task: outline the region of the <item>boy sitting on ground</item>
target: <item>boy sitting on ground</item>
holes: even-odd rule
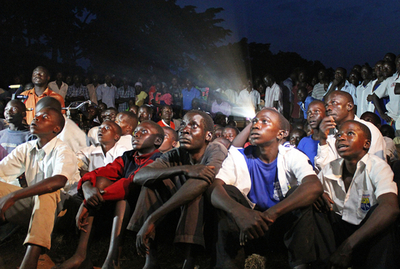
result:
[[[124,111],[117,114],[115,121],[121,128],[122,132],[120,139],[117,144],[121,145],[130,150],[132,149],[132,135],[138,124],[138,117],[133,113],[128,111]]]
[[[122,134],[121,127],[114,122],[110,121],[104,121],[99,127],[98,138],[100,145],[96,146],[91,145],[91,146],[83,149],[77,153],[77,157],[79,162],[78,166],[80,171],[81,176],[96,169],[104,166],[114,161],[117,157],[121,156],[124,152],[130,150],[125,147],[117,144]]]
[[[374,155],[368,153],[371,142],[371,133],[367,126],[357,121],[350,120],[341,125],[336,136],[336,149],[341,158],[331,162],[323,168],[319,175],[325,191],[318,204],[320,209],[327,209],[328,215],[326,226],[322,226],[321,231],[328,233],[333,240],[327,241],[333,251],[330,256],[331,265],[336,268],[346,268],[356,266],[356,268],[397,268],[394,259],[396,250],[392,224],[396,221],[399,211],[397,199],[397,187],[393,179],[394,175],[390,167],[385,161]]]
[[[6,157],[0,163],[0,178],[5,181],[0,183],[0,225],[8,222],[23,225],[29,224],[28,234],[25,241],[27,248],[24,258],[20,267],[21,269],[32,268],[36,269],[39,257],[42,251],[50,249],[52,232],[54,224],[56,211],[61,201],[60,196],[60,189],[65,187],[67,182],[71,184],[79,178],[75,154],[66,144],[56,137],[63,129],[65,122],[63,115],[57,110],[50,108],[43,108],[38,110],[30,125],[31,133],[37,136],[37,140],[27,142],[18,146]],[[23,188],[7,183],[14,180],[24,172],[28,187]]]
[[[119,248],[122,235],[121,234],[127,224],[127,216],[129,216],[129,205],[125,199],[130,195],[130,197],[137,197],[135,194],[139,192],[141,187],[132,185],[132,182],[135,175],[141,168],[151,163],[161,155],[157,148],[162,144],[164,134],[162,128],[152,121],[144,121],[136,127],[132,142],[133,150],[125,152],[122,156],[106,166],[85,174],[81,179],[78,186],[78,191],[83,194],[84,200],[77,215],[77,225],[81,232],[78,247],[73,257],[61,264],[58,268],[78,268],[87,258],[87,249],[94,218],[104,213],[109,206],[115,206],[112,231],[109,252],[102,268],[110,268],[119,267]]]
[[[138,253],[146,256],[145,268],[158,268],[157,251],[157,244],[164,234],[155,232],[161,227],[169,226],[175,230],[175,243],[180,243],[184,250],[186,258],[183,268],[195,268],[195,253],[197,248],[205,244],[203,235],[204,215],[203,194],[213,180],[215,174],[219,169],[227,153],[226,149],[221,143],[210,143],[213,136],[213,119],[205,112],[191,110],[184,115],[179,132],[180,147],[171,150],[163,154],[158,160],[139,171],[134,178],[134,182],[143,186],[128,229],[138,230],[136,244]],[[167,216],[173,216],[172,212],[182,207],[179,211],[180,219],[177,227],[171,227],[174,222],[161,221]]]
[[[276,242],[270,238],[285,232],[285,244],[289,251],[289,258],[291,267],[303,265],[313,260],[316,253],[312,251],[314,244],[314,232],[311,215],[313,213],[311,205],[322,193],[322,187],[306,156],[295,148],[280,145],[281,141],[287,134],[289,123],[280,113],[273,109],[265,108],[259,112],[253,120],[250,129],[250,141],[252,145],[242,149],[231,147],[227,157],[208,192],[212,204],[217,210],[216,227],[218,231],[215,254],[216,268],[244,268],[244,258],[242,246],[246,247],[245,251],[253,251],[252,247],[260,251],[266,251],[268,246],[276,246]]]
[[[170,127],[162,127],[164,131],[164,140],[162,144],[159,149],[160,152],[164,153],[178,146],[178,133]]]
[[[8,123],[8,128],[0,131],[0,144],[5,150],[6,148],[8,155],[13,150],[19,145],[26,142],[30,134],[29,129],[28,131],[28,126],[23,123],[23,120],[26,115],[26,108],[25,104],[18,100],[10,100],[7,104],[4,110],[4,115],[5,119]]]

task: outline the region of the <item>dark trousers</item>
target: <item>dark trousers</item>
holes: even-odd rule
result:
[[[327,256],[330,250],[326,248],[323,242],[335,239],[332,238],[323,238],[324,234],[320,233],[320,228],[315,221],[315,218],[323,217],[325,216],[316,216],[311,206],[298,209],[282,216],[272,225],[264,237],[248,242],[244,249],[239,245],[239,241],[240,229],[232,218],[223,210],[216,210],[217,219],[216,230],[217,232],[215,246],[215,268],[243,268],[245,256],[245,254],[256,253],[263,255],[267,250],[279,247],[282,243],[282,239],[289,252],[289,262],[292,267],[300,264],[314,262],[320,254]],[[249,208],[250,207],[246,199],[243,195],[236,187],[232,186],[224,185],[225,189],[232,199]],[[291,194],[295,188],[293,188],[288,192],[287,196]]]

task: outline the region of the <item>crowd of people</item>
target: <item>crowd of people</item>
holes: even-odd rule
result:
[[[254,80],[236,86],[225,83],[218,88],[196,85],[189,77],[181,80],[174,76],[169,84],[161,81],[154,75],[148,80],[139,78],[133,85],[129,79],[105,75],[101,84],[98,74],[83,80],[79,74],[65,78],[62,72],[55,73],[55,81],[50,81],[50,72],[42,65],[32,71],[32,84],[15,86],[0,95],[5,109],[0,129],[0,239],[9,238],[18,227],[29,227],[25,241],[26,249],[20,268],[36,268],[40,254],[51,248],[52,231],[69,205],[71,200],[80,205],[76,213],[76,223],[80,236],[75,254],[55,268],[82,268],[91,264],[87,252],[93,228],[106,218],[112,224],[110,246],[102,268],[119,268],[125,229],[136,232],[136,251],[145,258],[145,268],[159,268],[157,247],[169,230],[175,233],[174,241],[183,251],[183,268],[196,268],[196,255],[204,248],[210,248],[212,268],[243,268],[245,258],[253,253],[264,254],[282,244],[287,247],[290,268],[398,268],[398,223],[399,207],[397,182],[400,175],[400,162],[398,158],[400,120],[400,56],[389,53],[373,67],[355,65],[348,75],[345,68],[337,67],[331,79],[327,70],[322,69],[314,76],[299,68],[280,84],[271,73]]]

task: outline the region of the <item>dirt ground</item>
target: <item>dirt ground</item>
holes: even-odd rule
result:
[[[50,269],[56,264],[60,263],[72,256],[77,245],[78,239],[78,235],[73,233],[62,235],[58,234],[53,235],[52,248],[47,254],[41,256],[38,265],[37,269]],[[21,228],[13,235],[0,244],[0,269],[16,269],[20,265],[26,248],[22,245],[27,231]],[[142,268],[144,264],[144,258],[138,256],[136,252],[135,243],[135,234],[129,231],[125,236],[122,255],[121,264],[122,269]],[[247,260],[246,268],[266,268],[283,269],[288,268],[286,253],[278,252],[271,252],[260,265],[260,259],[252,257]],[[99,234],[94,235],[89,252],[94,268],[100,268],[106,256],[109,242],[108,236]],[[170,245],[171,244],[160,245],[160,262],[161,268],[170,269],[176,269],[181,268],[183,261],[180,250]],[[210,268],[210,255],[206,253],[202,253],[197,260],[198,268]]]

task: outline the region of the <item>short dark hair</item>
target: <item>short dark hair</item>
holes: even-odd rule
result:
[[[164,130],[167,130],[171,131],[171,132],[173,135],[173,139],[174,141],[178,141],[179,139],[178,133],[173,129],[171,127],[165,126],[161,128]],[[165,135],[165,131],[164,132]]]
[[[117,135],[118,134],[120,137],[122,134],[122,130],[120,126],[113,121],[109,120],[104,121],[102,124],[107,123],[113,126],[113,128]]]
[[[121,114],[127,117],[127,122],[132,126],[133,126],[138,123],[138,118],[136,114],[130,111],[124,111],[120,112],[116,115]]]
[[[153,134],[157,137],[161,138],[161,143],[157,148],[161,145],[164,139],[164,131],[162,127],[153,121],[149,120],[144,120],[146,121],[143,121],[139,124],[147,123],[151,125],[155,129],[157,133]]]
[[[203,119],[203,122],[205,127],[205,131],[213,132],[214,128],[214,122],[210,115],[205,112],[197,110],[191,110],[186,113],[192,113],[200,115]]]
[[[364,119],[366,116],[370,116],[371,118],[371,123],[375,125],[375,126],[379,126],[381,124],[381,120],[379,116],[376,114],[372,112],[367,111],[362,114],[360,118],[364,120]]]
[[[340,130],[342,126],[347,123],[351,123],[357,125],[362,131],[366,139],[370,140],[371,142],[371,132],[368,127],[364,124],[358,121],[353,120],[349,120],[343,123],[339,126],[339,128]]]
[[[288,120],[280,113],[276,110],[271,108],[264,107],[261,111],[263,110],[267,110],[278,115],[279,125],[279,129],[284,130],[289,132],[290,130],[290,124]]]
[[[48,96],[46,96],[39,100],[36,104],[36,110],[38,111],[46,107],[49,107],[58,111],[61,112],[62,106],[61,108],[61,103],[56,99],[52,97]]]
[[[7,104],[11,104],[9,105],[13,104],[17,106],[21,111],[22,113],[25,112],[26,112],[26,107],[24,103],[19,100],[15,99],[14,100],[10,100]]]

